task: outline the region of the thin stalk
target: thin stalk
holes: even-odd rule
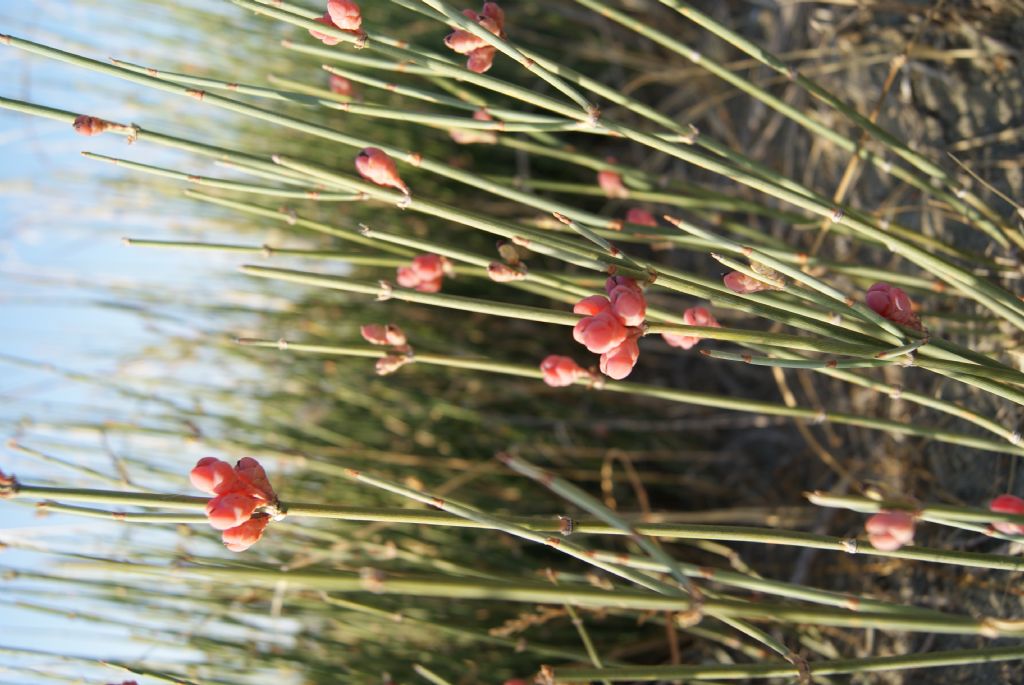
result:
[[[271,219],[275,221],[302,228],[331,236],[345,241],[372,247],[386,253],[410,257],[415,254],[411,251],[403,248],[382,245],[361,235],[357,229],[346,229],[303,218],[291,210],[277,210],[210,195],[196,191],[186,190],[185,196],[196,200],[229,208],[249,214]]]
[[[985,509],[928,503],[924,504],[903,500],[879,500],[850,495],[837,495],[821,491],[815,491],[804,494],[809,501],[818,506],[846,509],[862,513],[876,513],[883,510],[902,510],[911,512],[917,515],[941,518],[960,522],[989,524],[990,523],[1003,522],[1024,525],[1024,515],[998,512]]]
[[[312,250],[285,248],[268,245],[255,246],[234,244],[128,238],[121,239],[125,246],[135,247],[213,251],[233,253],[261,255],[265,257],[284,256],[317,259],[335,260],[358,266],[364,266],[394,268],[407,264],[409,260],[396,257],[380,257],[325,250]]]
[[[205,177],[160,167],[143,164],[119,158],[83,151],[82,155],[89,159],[106,162],[121,167],[158,176],[186,182],[192,184],[260,195],[322,201],[355,201],[361,199],[361,195],[357,193],[325,193],[318,189],[298,190],[291,190],[268,187],[221,179]]]
[[[623,590],[608,591],[588,586],[563,584],[559,586],[518,580],[499,581],[459,578],[452,579],[409,575],[400,577],[370,572],[357,575],[336,571],[297,570],[283,571],[260,567],[235,568],[200,566],[163,567],[129,563],[97,561],[79,567],[111,574],[141,575],[160,578],[203,578],[223,583],[245,583],[273,587],[283,581],[294,587],[304,587],[329,591],[459,599],[549,604],[573,603],[577,607],[611,607],[644,611],[662,611],[685,612],[693,608],[694,604],[689,598]],[[807,623],[827,626],[996,637],[1024,637],[1024,629],[1014,622],[946,614],[941,621],[935,616],[854,613],[835,609],[766,602],[754,604],[743,601],[705,598],[701,604],[703,611],[725,616],[778,623]]]
[[[877,550],[866,543],[855,540],[780,529],[705,524],[649,523],[631,520],[630,524],[640,534],[668,540],[711,540],[773,544],[894,558],[1009,571],[1024,571],[1024,561],[1016,556],[976,553],[908,546],[895,551]],[[18,484],[2,493],[7,497],[172,509],[197,512],[204,512],[209,498],[177,495],[39,486]],[[287,517],[305,517],[351,521],[430,525],[490,529],[491,525],[439,511],[386,508],[351,507],[282,501],[278,509]],[[551,517],[509,517],[508,522],[534,532],[560,532],[562,524]],[[622,536],[624,531],[603,521],[574,521],[574,531],[580,534]],[[854,608],[858,602],[849,600],[839,606]],[[645,562],[647,570],[660,570],[660,566]],[[774,584],[775,589],[783,589],[787,584]],[[705,570],[698,570],[702,578],[709,575]],[[746,577],[748,584],[757,580]],[[733,582],[739,582],[740,578],[729,578]]]
[[[700,353],[709,358],[728,361],[739,362],[756,366],[803,369],[843,369],[877,367],[890,365],[897,362],[878,360],[848,360],[826,359],[820,360],[786,359],[775,357],[769,357],[757,356],[746,353],[733,353],[716,350],[702,349]]]
[[[610,563],[597,559],[588,549],[571,542],[562,537],[539,534],[527,528],[518,525],[507,519],[488,514],[477,509],[448,499],[435,497],[382,478],[374,477],[353,469],[345,469],[349,478],[413,500],[478,523],[487,528],[498,530],[517,537],[550,547],[569,556],[650,590],[663,594],[674,595],[678,593],[678,589],[651,576],[614,563]]]
[[[487,300],[480,298],[428,293],[407,289],[400,289],[338,277],[293,270],[251,265],[243,265],[241,271],[250,275],[375,296],[383,300],[392,299],[544,323],[574,326],[584,317],[575,313]],[[829,340],[818,340],[802,336],[719,327],[705,327],[682,324],[654,323],[647,325],[647,334],[673,333],[734,341],[772,345],[790,349],[801,349],[829,353],[872,356],[887,351],[881,348]]]
[[[753,664],[714,664],[690,666],[635,666],[598,669],[578,667],[556,668],[555,673],[559,683],[584,683],[600,678],[616,681],[649,682],[680,679],[703,680],[743,680],[751,678],[798,678],[806,676],[797,666],[766,663]],[[894,656],[814,661],[808,663],[807,668],[811,677],[851,674],[861,674],[923,668],[932,668],[994,663],[1024,659],[1024,648],[1016,646],[941,651]]]
[[[665,216],[665,220],[689,234],[714,242],[718,249],[724,249],[765,265],[829,298],[844,311],[851,313],[873,324],[892,336],[892,340],[898,344],[905,341],[902,331],[890,322],[868,307],[854,300],[837,289],[799,269],[794,268],[765,252],[737,243],[717,234],[673,217]]]
[[[603,380],[601,390],[625,393],[706,407],[736,411],[743,411],[803,420],[818,424],[829,422],[836,424],[855,426],[926,438],[996,452],[1024,456],[1024,448],[1016,445],[938,429],[911,425],[897,421],[798,407],[789,407],[764,401],[750,400],[635,383]],[[449,367],[503,374],[525,378],[542,379],[543,375],[538,367],[498,362],[485,359],[429,354],[418,352],[410,361]],[[283,341],[244,339],[240,343],[254,346],[319,354],[357,356],[376,358],[384,357],[387,353],[381,349],[300,344]],[[589,386],[592,382],[588,379],[581,379],[575,384]]]

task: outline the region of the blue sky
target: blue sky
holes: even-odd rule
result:
[[[133,188],[113,181],[122,175],[78,155],[85,149],[113,156],[159,160],[162,151],[127,145],[118,135],[83,138],[68,126],[0,109],[0,322],[0,354],[103,375],[117,373],[122,357],[183,328],[155,325],[134,314],[102,305],[119,292],[155,291],[170,297],[187,290],[199,298],[204,289],[216,288],[216,274],[224,271],[224,260],[168,251],[148,251],[122,247],[121,236],[170,237],[192,222],[186,201],[154,194],[144,180]],[[108,55],[159,60],[159,49],[176,49],[167,59],[181,59],[202,46],[185,36],[176,44],[139,41],[148,32],[172,34],[180,29],[160,23],[161,11],[148,2],[63,2],[44,0],[3,0],[0,4],[0,32],[90,53],[100,59]],[[154,112],[155,96],[143,89],[0,46],[0,95],[126,121],[145,121],[147,125],[174,131],[176,106]],[[112,393],[68,381],[49,372],[0,360],[0,420],[5,438],[16,433],[15,419],[106,413],[111,417],[139,412]],[[26,647],[117,658],[160,657],[151,646],[134,644],[120,631],[0,605],[0,646]],[[94,533],[104,525],[56,516],[38,519],[32,507],[0,506],[0,529],[46,540],[53,531],[66,536],[71,525]],[[25,475],[45,473],[39,465],[11,450],[0,448],[0,468]],[[0,556],[3,567],[38,568],[45,558],[31,552],[8,550]],[[8,600],[28,591],[30,585],[6,583]],[[0,682],[20,682],[19,676],[0,673]],[[96,678],[89,670],[73,665],[71,672]],[[138,23],[135,30],[119,30],[127,20]]]

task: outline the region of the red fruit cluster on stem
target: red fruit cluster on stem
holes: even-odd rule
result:
[[[704,307],[697,306],[689,308],[684,312],[683,320],[686,325],[708,327],[721,327],[719,323],[711,313]],[[701,340],[703,336],[688,335],[673,333],[663,333],[662,337],[668,345],[688,350],[694,346]]]
[[[890,510],[880,512],[872,516],[867,520],[865,525],[869,541],[876,549],[883,551],[895,551],[907,544],[913,543],[915,519],[910,513],[903,511]]]
[[[871,286],[867,292],[865,298],[866,304],[879,315],[895,323],[919,330],[921,330],[921,323],[913,309],[913,302],[903,289],[880,282]]]
[[[355,160],[355,167],[360,176],[380,186],[395,188],[408,195],[410,191],[408,187],[400,177],[394,160],[384,151],[374,147],[367,147],[360,151]]]
[[[451,265],[445,257],[434,254],[422,254],[413,259],[411,265],[397,268],[397,283],[403,287],[412,288],[420,292],[433,293],[440,291],[444,274],[453,274]]]
[[[223,531],[222,539],[229,550],[239,552],[249,548],[259,540],[271,518],[265,514],[254,514],[258,508],[276,504],[277,498],[273,488],[264,470],[257,460],[248,456],[238,461],[233,468],[229,463],[212,457],[206,457],[199,460],[190,473],[190,480],[195,488],[215,496],[207,503],[206,514],[212,528]]]
[[[363,35],[361,29],[362,21],[361,12],[359,6],[351,0],[329,0],[327,4],[327,11],[320,17],[313,20],[324,25],[357,35]],[[311,28],[309,33],[315,38],[322,41],[325,45],[332,46],[341,42],[342,38],[323,33]]]
[[[592,352],[601,355],[600,365],[601,371],[613,379],[620,380],[628,376],[640,356],[637,341],[641,334],[640,328],[646,316],[646,301],[641,289],[634,280],[626,277],[615,276],[608,279],[606,283],[607,297],[598,295],[586,297],[574,305],[574,312],[586,316],[575,325],[573,332],[574,339]]]
[[[456,53],[467,56],[467,68],[476,73],[485,73],[491,68],[497,50],[482,38],[468,31],[462,30],[455,30],[444,39],[445,45]],[[464,16],[477,23],[491,33],[501,38],[506,38],[504,12],[496,2],[485,2],[480,13],[467,9],[463,11]]]

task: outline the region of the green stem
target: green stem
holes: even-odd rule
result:
[[[938,429],[917,426],[897,421],[797,407],[790,407],[763,401],[742,399],[641,384],[605,380],[600,387],[604,390],[631,394],[700,406],[737,411],[744,411],[804,420],[815,423],[831,422],[835,424],[856,426],[933,439],[940,442],[962,445],[995,452],[1024,456],[1024,448],[1016,445]],[[526,378],[542,379],[543,375],[538,367],[452,356],[428,354],[417,352],[412,361],[449,367],[503,374]],[[292,342],[245,339],[242,344],[320,354],[358,356],[377,358],[385,356],[386,352],[379,349],[298,344]],[[590,385],[593,381],[581,378],[576,385]]]
[[[256,567],[238,568],[195,566],[158,567],[127,563],[94,562],[85,567],[109,572],[157,577],[198,577],[224,583],[249,583],[270,587],[286,581],[292,587],[304,587],[329,591],[459,599],[551,604],[572,603],[578,607],[611,607],[644,611],[664,611],[685,612],[694,608],[694,602],[684,597],[620,590],[608,591],[588,586],[563,584],[558,586],[524,581],[490,581],[461,578],[452,579],[417,576],[391,576],[381,573],[368,572],[357,575],[336,571],[320,571],[300,569],[285,571]],[[829,608],[796,606],[772,602],[752,603],[734,600],[704,598],[700,607],[709,614],[779,623],[810,623],[826,626],[995,637],[1024,637],[1024,629],[1014,623],[946,614],[941,620],[934,616],[855,613]]]
[[[602,669],[565,667],[556,669],[555,674],[559,683],[586,683],[598,678],[617,681],[649,682],[681,679],[704,680],[743,680],[751,678],[798,678],[804,676],[795,665],[762,663],[733,665],[715,664],[688,666],[646,666],[610,667]],[[1024,647],[1010,646],[944,651],[893,656],[830,660],[810,662],[808,666],[811,676],[823,676],[873,673],[920,668],[932,668],[995,663],[1024,659]]]

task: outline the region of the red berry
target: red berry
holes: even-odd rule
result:
[[[544,375],[543,379],[546,384],[553,387],[564,387],[572,384],[581,377],[587,375],[587,371],[581,367],[570,357],[555,355],[548,355],[541,363],[540,367]]]
[[[355,160],[355,165],[358,173],[364,178],[378,185],[395,188],[406,194],[410,194],[408,187],[400,177],[395,163],[389,155],[379,148],[369,147],[360,151]]]
[[[222,540],[228,550],[235,552],[243,552],[260,540],[270,520],[269,516],[261,515],[250,519],[236,526],[223,531]]]
[[[902,511],[883,511],[874,515],[867,520],[865,525],[869,541],[876,549],[884,551],[894,551],[913,541],[915,520],[909,513]]]
[[[989,505],[989,509],[993,512],[1011,514],[1024,515],[1024,499],[1008,494],[1004,494],[993,499]],[[1024,524],[1018,524],[1006,522],[993,522],[992,524],[995,529],[1007,535],[1024,535]]]
[[[232,491],[237,485],[237,476],[229,463],[212,457],[204,457],[198,461],[189,474],[190,481],[194,487],[209,494],[218,495]]]
[[[206,513],[211,526],[218,530],[225,530],[235,527],[248,520],[262,501],[250,495],[237,492],[231,492],[217,497],[209,501],[206,508]]]
[[[628,333],[625,326],[608,310],[580,320],[575,326],[573,331],[574,339],[585,346],[590,351],[596,354],[602,354],[609,351],[618,346],[625,340]]]

